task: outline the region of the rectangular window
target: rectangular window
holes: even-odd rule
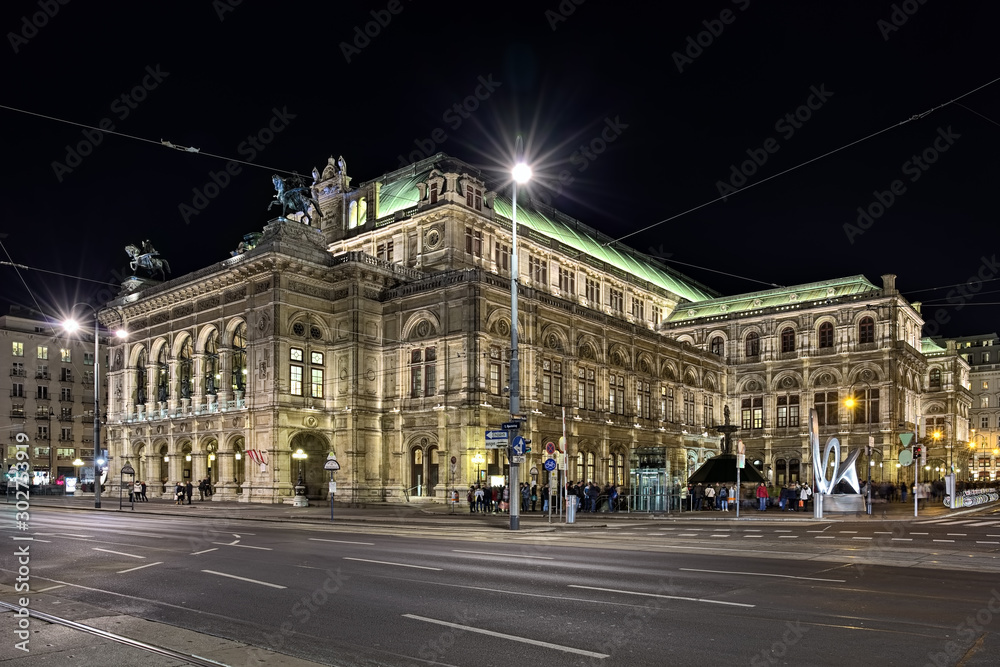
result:
[[[34,458],[49,458],[50,454],[50,447],[34,447]]]
[[[38,425],[37,428],[37,438],[40,440],[48,440],[49,436],[49,429],[47,425]]]
[[[436,392],[436,347],[427,347],[429,348],[411,350],[410,369],[411,375],[410,392],[411,398],[418,398],[424,396],[433,396]]]
[[[989,416],[985,415],[981,416],[981,428],[984,429],[988,429],[989,427]]]
[[[71,350],[66,348],[61,348],[60,351],[61,363],[72,363],[71,354]]]
[[[559,271],[559,288],[560,290],[569,294],[575,294],[575,273],[572,269],[560,268]]]
[[[47,346],[37,346],[37,359],[44,360],[48,360],[48,350]]]
[[[437,183],[430,183],[429,202],[430,204],[434,204],[438,202],[439,184]]]
[[[72,396],[70,388],[60,388],[60,401],[68,402],[72,402]]]
[[[645,320],[645,304],[644,300],[633,297],[632,302],[632,316],[639,320]]]
[[[94,354],[92,353],[84,352],[83,357],[83,364],[86,366],[94,366]]]
[[[498,270],[505,271],[510,271],[510,247],[505,244],[497,243],[495,246],[495,260]]]
[[[797,427],[799,424],[799,396],[796,395],[792,396],[777,396],[777,427]]]
[[[814,405],[817,412],[819,426],[827,425],[832,426],[838,425],[839,421],[839,402],[837,392],[833,391],[831,392],[819,392],[814,395]]]
[[[558,406],[562,404],[562,387],[561,362],[548,360],[543,360],[542,387],[542,402],[544,403]]]
[[[92,388],[94,384],[94,371],[83,371],[82,376],[82,381],[85,386]]]
[[[600,304],[601,300],[601,290],[599,281],[593,278],[588,277],[586,280],[586,297],[591,303]]]
[[[313,368],[311,370],[311,396],[314,398],[323,398],[323,377],[324,373],[323,369]]]
[[[490,394],[497,396],[501,395],[503,372],[504,367],[500,348],[493,345],[490,349],[489,388]]]
[[[660,324],[662,317],[662,310],[660,306],[654,305],[651,308],[651,318],[654,325]]]
[[[482,190],[467,184],[466,191],[466,199],[467,206],[471,207],[477,210],[482,210]]]
[[[988,390],[989,388],[989,381],[987,380],[983,380],[982,383],[982,389],[984,390]]]
[[[302,396],[303,392],[303,367],[296,365],[290,365],[290,394]]]
[[[304,353],[302,349],[293,347],[290,350],[290,357],[291,361],[300,362],[304,361]]]
[[[612,311],[619,314],[624,313],[624,295],[622,291],[618,289],[612,288],[609,291],[609,304]]]
[[[581,368],[578,371],[578,405],[579,409],[594,411],[596,408],[596,374],[594,370]]]
[[[746,429],[759,429],[763,428],[763,397],[742,398],[741,405],[741,428]]]
[[[529,254],[529,276],[532,281],[545,285],[548,284],[547,261],[542,258],[540,258]]]
[[[705,396],[703,403],[703,413],[704,425],[709,426],[714,425],[714,397],[709,396]]]
[[[695,422],[694,418],[695,412],[695,401],[693,392],[685,391],[683,394],[683,408],[684,412],[683,417],[683,422],[686,424],[694,424]]]
[[[661,420],[669,422],[675,422],[674,389],[671,387],[667,387],[661,386]]]
[[[70,461],[76,458],[76,452],[75,448],[57,448],[56,452],[57,456],[57,460],[68,460]]]
[[[49,379],[48,364],[38,364],[36,369],[35,379]]]
[[[49,397],[48,392],[48,388],[45,386],[36,386],[36,399],[48,399]]]
[[[72,374],[71,369],[67,368],[60,368],[60,381],[65,382],[73,382]]]
[[[383,243],[377,244],[376,253],[377,258],[390,263],[394,261],[394,242],[390,240]]]
[[[483,235],[482,231],[474,229],[470,227],[466,227],[465,233],[466,235],[466,251],[467,253],[479,258],[483,257]]]
[[[12,356],[17,357],[24,357],[24,347],[23,343],[19,342],[12,342]]]
[[[24,397],[24,387],[23,383],[13,383],[11,394],[12,397]]]
[[[73,441],[72,428],[68,427],[62,427],[60,435],[60,441],[69,442]]]
[[[980,398],[981,404],[980,408],[988,408],[990,407],[990,403],[989,396],[981,396]]]
[[[637,416],[646,419],[651,419],[651,400],[650,383],[643,381],[637,381]]]
[[[432,396],[436,394],[436,348],[432,347],[425,348],[425,396]]]

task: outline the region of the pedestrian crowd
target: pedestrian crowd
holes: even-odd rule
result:
[[[608,484],[603,488],[592,482],[587,483],[570,481],[563,490],[562,497],[570,496],[577,497],[578,512],[617,511],[619,504],[619,493],[616,485]],[[500,514],[508,513],[511,501],[508,486],[493,486],[479,484],[468,487],[467,498],[470,513]],[[550,488],[547,483],[539,489],[538,484],[521,482],[517,494],[520,498],[520,512],[549,512]]]

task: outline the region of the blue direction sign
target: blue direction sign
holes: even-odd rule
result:
[[[543,465],[546,471],[550,472],[555,470],[557,466],[556,460],[550,458],[545,461]]]
[[[487,449],[496,449],[505,448],[508,443],[508,432],[505,430],[489,430],[485,432],[485,445]]]
[[[526,439],[522,436],[518,436],[513,439],[512,446],[514,455],[522,456],[525,453],[524,450],[526,446]]]

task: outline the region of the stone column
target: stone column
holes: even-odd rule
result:
[[[219,350],[219,371],[220,377],[217,388],[220,407],[225,407],[229,401],[233,399],[232,374],[232,349],[228,347],[221,347]]]
[[[193,387],[192,396],[192,403],[195,413],[203,409],[204,402],[204,383],[205,357],[204,353],[196,353],[193,355],[192,374],[192,383]]]
[[[191,471],[192,477],[190,481],[197,487],[199,482],[207,477],[207,454],[203,453],[197,453],[193,452],[192,454]]]
[[[175,454],[170,454],[170,459],[168,463],[169,469],[169,475],[164,494],[165,498],[172,500],[175,486],[179,482],[184,483],[183,472],[185,464],[183,454]]]
[[[220,501],[227,500],[235,500],[237,497],[237,485],[235,481],[235,467],[237,463],[234,458],[234,452],[230,451],[222,451],[216,453],[216,459],[215,463],[218,467],[218,482],[213,489],[214,493],[211,499]]]

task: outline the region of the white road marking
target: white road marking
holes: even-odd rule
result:
[[[676,536],[680,537],[692,537],[697,536],[693,533],[681,533]]]
[[[285,586],[275,584],[247,578],[225,573],[208,570],[201,570],[202,572],[230,578],[275,588],[281,589],[285,589]]]
[[[859,536],[855,536],[850,539],[857,540],[871,540],[874,538],[870,537]]]
[[[800,536],[792,535],[783,535],[779,536],[779,539],[796,539]]]
[[[347,541],[327,539],[317,538],[307,538],[311,541],[317,541],[348,544],[363,545],[373,546],[374,543],[363,542]]]
[[[793,532],[789,529],[775,529],[774,532]]]
[[[926,532],[911,532],[908,534],[913,535],[928,535],[928,533]]]
[[[848,531],[842,530],[838,532],[842,534],[855,534],[859,531]]]
[[[805,532],[812,533],[823,533],[827,531],[823,530],[809,530]]]
[[[105,549],[99,548],[91,548],[94,550],[108,553],[140,559],[144,559],[147,557],[138,555],[121,552],[113,551]]]
[[[48,587],[43,589],[39,589],[34,592],[38,593],[41,593],[49,591],[55,589],[60,588],[66,586],[63,584],[59,584],[57,585]]]
[[[817,539],[835,539],[835,536],[830,536],[818,535],[814,538]]]
[[[198,555],[218,550],[217,546],[212,548],[190,554],[191,555]]]
[[[761,529],[754,529],[748,528],[747,527],[746,532],[760,532],[763,530]]]
[[[955,541],[956,540],[938,539],[934,539],[933,541],[937,542],[954,543]]]
[[[259,547],[257,546],[243,545],[235,543],[226,543],[212,542],[215,544],[227,546],[231,546],[244,548],[248,548],[262,550],[274,550],[271,548]]]
[[[948,536],[967,536],[967,534],[963,533],[947,533]]]
[[[989,526],[994,525],[998,522],[990,520],[992,521],[986,521],[969,524],[968,523],[968,527]]]
[[[739,571],[725,571],[690,568],[679,568],[679,570],[684,571],[700,572],[724,574],[730,574],[742,576],[756,576],[793,579],[842,583],[846,583],[846,580],[808,577],[781,574],[763,573]]]
[[[895,537],[890,539],[892,539],[892,541],[912,541],[912,538],[897,538]]]
[[[515,555],[492,552],[488,552],[465,550],[451,550],[454,552],[461,553],[498,556],[511,558],[524,559],[526,558],[535,559],[554,560],[554,557],[533,556],[527,555]]]
[[[429,567],[392,562],[356,558],[344,557],[345,560],[350,560],[354,561],[375,563],[412,568],[438,571],[442,571],[442,568]]]
[[[943,523],[942,525],[960,525],[972,523],[974,520],[971,519],[967,520],[951,521]]]
[[[609,655],[584,650],[517,636],[473,627],[436,619],[409,614],[402,614],[403,617],[467,631],[543,647],[593,658],[602,659],[609,657]]]
[[[874,531],[875,534],[891,534],[891,531]]]
[[[1000,541],[979,541],[977,540],[976,544],[1000,544]]]
[[[162,564],[162,562],[156,562],[152,563],[116,572],[118,574],[122,574],[138,570],[157,565]]]
[[[727,538],[731,536],[728,534],[710,534],[709,537],[722,537]]]
[[[744,535],[744,538],[763,538],[763,535],[758,534],[756,535]]]
[[[705,599],[649,593],[606,588],[577,585],[570,585],[568,587],[608,592],[659,598],[698,602],[752,608],[757,605],[750,604]]]

